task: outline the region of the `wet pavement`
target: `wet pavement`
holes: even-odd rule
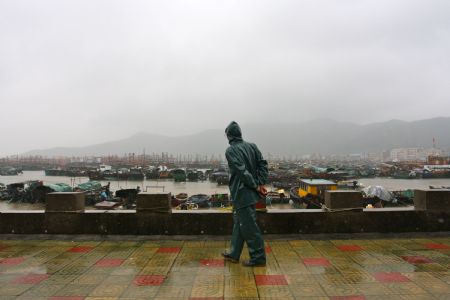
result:
[[[249,268],[223,261],[220,254],[227,245],[226,240],[152,240],[148,241],[128,240],[87,240],[79,241],[57,240],[30,240],[0,239],[0,299],[100,300],[105,299],[317,299],[450,299],[450,237],[428,237],[424,234],[421,238],[352,239],[346,240],[270,240],[266,243],[268,262],[267,267]],[[243,259],[249,256],[245,253]]]

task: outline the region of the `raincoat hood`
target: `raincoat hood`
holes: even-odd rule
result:
[[[242,134],[241,129],[237,122],[233,121],[226,127],[225,132],[230,143],[234,141],[242,141]]]

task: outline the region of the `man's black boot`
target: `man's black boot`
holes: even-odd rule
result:
[[[264,267],[266,266],[266,262],[262,262],[258,263],[259,262],[253,262],[250,260],[246,260],[242,262],[242,265],[248,267]]]
[[[240,261],[236,259],[231,256],[230,255],[230,254],[226,252],[222,252],[222,255],[226,261],[229,261],[233,263],[237,263]]]

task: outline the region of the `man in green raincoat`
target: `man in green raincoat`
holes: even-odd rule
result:
[[[225,132],[230,144],[226,151],[226,157],[230,171],[230,179],[229,186],[233,203],[233,231],[231,241],[231,250],[222,254],[226,260],[236,263],[238,262],[245,242],[246,241],[251,259],[243,262],[243,266],[264,266],[266,263],[266,259],[264,243],[260,230],[256,222],[256,215],[255,204],[261,197],[267,193],[263,185],[267,183],[268,172],[266,159],[264,160],[261,153],[255,144],[245,142],[242,138],[241,130],[238,124],[233,120],[226,129]]]

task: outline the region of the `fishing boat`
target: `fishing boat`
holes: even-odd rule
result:
[[[121,204],[120,202],[106,201],[102,201],[100,202],[95,204],[94,206],[96,209],[103,210],[113,210],[121,206]]]
[[[67,173],[66,170],[64,170],[59,168],[55,168],[53,169],[46,169],[44,170],[45,176],[66,176]]]
[[[186,172],[187,180],[190,181],[198,181],[199,179],[199,174],[197,170],[195,169],[188,169]]]
[[[209,207],[209,202],[211,197],[205,194],[198,194],[191,196],[187,199],[186,203],[191,203],[195,204],[200,208],[204,208]]]
[[[139,193],[139,189],[120,189],[115,192],[115,197],[123,204],[124,208],[129,209],[134,208],[136,205],[137,194]]]
[[[101,175],[102,180],[107,180],[109,181],[118,180],[118,178],[119,180],[117,171],[113,170],[105,170],[107,171],[103,171]]]
[[[299,183],[299,188],[298,190],[299,196],[304,197],[309,194],[310,194],[317,197],[323,198],[326,190],[337,190],[337,185],[335,182],[327,180],[321,179],[301,179]]]
[[[157,178],[162,179],[169,179],[171,178],[171,174],[169,170],[162,170],[160,171],[159,172],[159,177]]]
[[[188,198],[188,194],[186,193],[180,193],[172,197],[171,202],[171,206],[174,207],[176,207],[185,202]]]
[[[18,175],[22,173],[22,170],[16,168],[10,167],[2,167],[4,168],[0,168],[0,176],[14,176]]]
[[[227,185],[229,182],[229,173],[225,171],[216,171],[210,175],[210,181],[214,181],[217,182],[218,185]]]
[[[450,189],[450,186],[435,186],[431,185],[430,184],[429,189]]]
[[[64,183],[47,184],[45,185],[41,182],[34,182],[33,184],[29,186],[28,190],[30,191],[31,195],[31,201],[28,201],[33,203],[40,202],[45,202],[46,195],[49,193],[58,192],[71,192],[73,191],[72,187]],[[27,191],[27,189],[24,190]]]
[[[224,193],[220,193],[216,194],[213,194],[210,199],[210,206],[213,207],[219,208],[222,207],[227,207],[232,205],[231,201],[228,194]]]
[[[159,178],[159,171],[157,167],[153,166],[148,166],[145,170],[144,175],[145,173],[145,178],[148,180],[155,180]]]
[[[174,180],[176,182],[185,182],[187,178],[186,173],[184,169],[175,169],[171,171],[171,176]]]
[[[337,183],[338,189],[353,190],[363,187],[363,185],[357,182],[359,181],[356,180],[345,180],[341,181],[338,181]]]
[[[144,180],[144,175],[145,177],[143,170],[142,172],[142,168],[131,168],[128,173],[127,181],[128,180]]]
[[[439,165],[434,166],[428,165],[424,167],[422,175],[423,179],[436,178],[450,178],[450,165]]]
[[[275,191],[271,191],[267,193],[266,198],[266,203],[270,205],[273,204],[280,204],[287,203],[289,200],[286,196],[283,189],[282,189]]]
[[[324,195],[326,190],[337,190],[337,184],[332,181],[321,179],[301,179],[298,187],[294,187],[290,189],[290,198],[294,203],[299,204],[303,204],[309,209],[317,209],[321,208],[324,201]]]
[[[392,178],[397,179],[414,179],[418,177],[416,172],[415,171],[411,171],[400,170],[396,171],[392,174]]]
[[[85,193],[85,201],[86,205],[93,205],[101,200],[99,195],[102,189],[102,186],[100,182],[96,181],[87,181],[89,182],[82,183],[77,185],[74,189],[74,191],[81,192]]]

